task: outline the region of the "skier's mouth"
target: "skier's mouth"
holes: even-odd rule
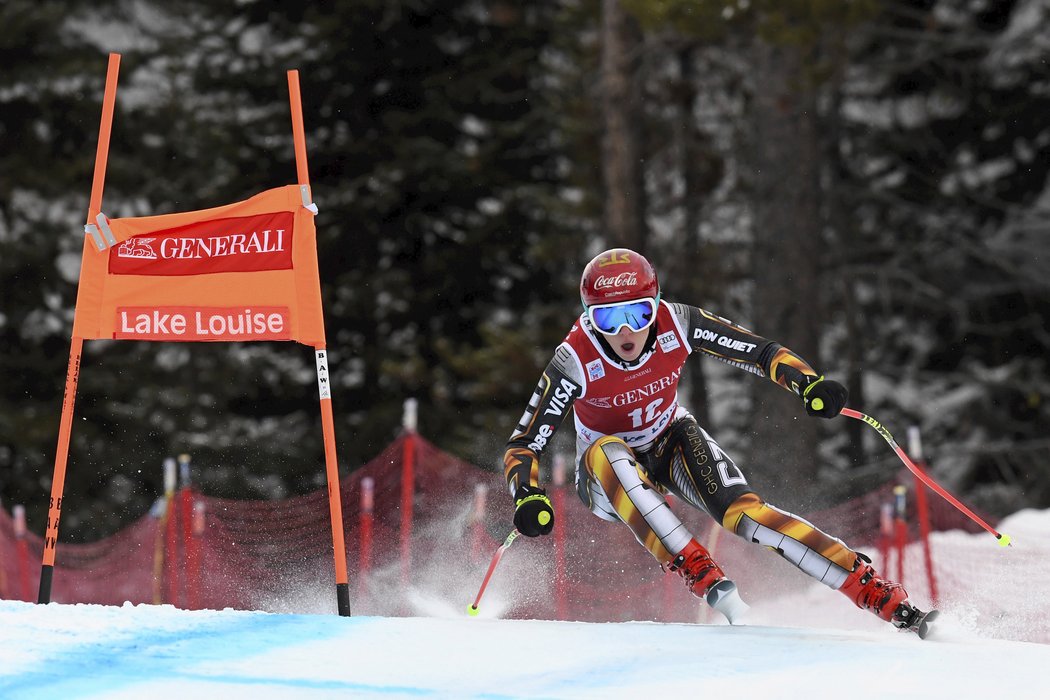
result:
[[[626,352],[632,352],[635,347],[634,343],[629,342],[621,345],[621,349]]]

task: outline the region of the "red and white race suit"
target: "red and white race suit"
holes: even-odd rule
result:
[[[574,409],[578,456],[597,439],[608,434],[622,438],[636,453],[648,450],[684,410],[678,405],[677,388],[682,369],[691,352],[700,352],[760,376],[766,376],[800,396],[809,378],[817,374],[806,362],[786,348],[718,316],[696,307],[662,301],[642,354],[632,362],[621,361],[582,313],[546,367],[526,410],[506,446],[504,465],[511,496],[520,484],[537,485],[538,459],[570,410]]]

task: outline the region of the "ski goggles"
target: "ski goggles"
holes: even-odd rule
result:
[[[587,314],[594,328],[604,334],[611,335],[615,334],[624,326],[635,332],[648,328],[656,320],[657,298],[645,298],[636,300],[608,304],[594,305],[587,308]]]

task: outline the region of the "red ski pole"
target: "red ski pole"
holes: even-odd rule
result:
[[[492,575],[504,552],[512,543],[520,533],[515,528],[507,537],[494,554],[479,591],[472,605],[468,606],[468,615],[473,616],[477,616],[479,611],[478,608],[479,603]]]
[[[872,417],[850,408],[843,408],[841,414],[860,420],[875,428],[890,445],[907,468],[921,481],[976,523],[996,537],[1000,546],[1011,546],[1011,537],[997,531],[949,493],[913,462],[898,445],[888,430],[880,423]]]

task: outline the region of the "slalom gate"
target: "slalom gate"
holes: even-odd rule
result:
[[[295,341],[314,348],[324,445],[331,541],[329,553],[334,559],[338,614],[350,615],[349,597],[334,429],[317,256],[314,217],[318,211],[311,198],[298,72],[287,71],[297,183],[264,191],[243,201],[198,211],[142,217],[109,219],[101,209],[120,62],[119,53],[109,57],[81,266],[46,528],[43,540],[37,602],[51,602],[64,487],[83,343],[93,339],[190,342]],[[108,556],[135,556],[126,549],[82,551],[84,558],[101,563]],[[165,522],[179,523],[177,508],[171,507]],[[149,533],[133,532],[127,545],[137,543]]]

